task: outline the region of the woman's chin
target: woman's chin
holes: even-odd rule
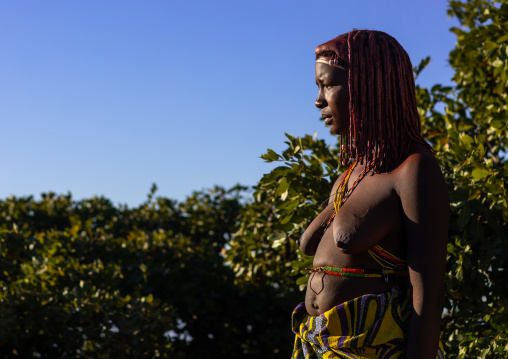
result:
[[[349,129],[345,128],[347,129],[336,127],[332,125],[330,128],[331,132],[336,135],[345,135],[349,134]]]

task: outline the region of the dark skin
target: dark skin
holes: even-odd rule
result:
[[[426,146],[413,142],[404,161],[391,172],[378,174],[368,173],[359,184],[337,214],[330,227],[323,235],[324,225],[333,212],[333,195],[344,174],[334,184],[328,205],[306,230],[300,241],[300,248],[304,254],[314,256],[313,266],[317,267],[324,266],[359,268],[380,268],[379,264],[366,252],[375,245],[379,245],[389,252],[407,261],[409,268],[409,279],[397,280],[398,287],[412,286],[414,309],[411,318],[407,346],[407,358],[436,358],[439,336],[439,330],[444,294],[444,279],[449,209],[449,196],[443,176],[436,160]],[[341,303],[366,294],[378,294],[390,291],[396,280],[386,281],[382,278],[348,278],[317,273],[309,278],[305,302],[308,313],[315,316],[327,311]],[[349,129],[349,110],[348,75],[347,70],[316,62],[316,82],[320,91],[315,105],[320,109],[325,122],[334,134],[347,134]],[[348,189],[365,168],[365,164],[358,164],[349,179]]]

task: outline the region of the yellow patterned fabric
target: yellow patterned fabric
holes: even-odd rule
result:
[[[373,358],[379,359],[398,358],[405,358],[405,344],[408,325],[412,309],[412,299],[410,289],[401,293],[395,285],[390,292],[377,295],[365,295],[341,304],[318,316],[309,316],[303,303],[299,304],[294,311],[292,317],[292,328],[296,336],[292,359]],[[436,358],[443,359],[444,357],[441,342]]]

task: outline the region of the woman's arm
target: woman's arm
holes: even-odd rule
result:
[[[410,279],[413,291],[413,311],[410,321],[407,346],[407,358],[435,359],[437,354],[441,319],[445,290],[444,285],[447,237],[449,214],[449,194],[442,174],[437,162],[430,153],[417,153],[412,155],[403,163],[395,186],[401,200],[407,241],[407,260],[409,268]]]
[[[301,237],[298,242],[300,250],[306,255],[310,256],[314,256],[326,225],[326,223],[333,213],[334,209],[333,202],[332,202],[314,219],[306,230]]]

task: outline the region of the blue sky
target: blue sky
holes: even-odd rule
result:
[[[313,104],[317,93],[314,77],[314,47],[353,28],[368,28],[388,32],[403,45],[415,65],[426,56],[431,56],[432,62],[418,80],[419,85],[448,84],[453,73],[447,62],[448,53],[454,46],[456,37],[447,30],[457,23],[446,16],[447,1],[441,0],[391,0],[315,1],[291,0],[177,1],[17,0],[0,2],[0,118],[2,123],[0,197],[34,195],[37,199],[42,192],[72,193],[75,200],[102,194],[114,202],[135,206],[144,201],[152,183],[157,183],[160,195],[182,200],[193,191],[219,185],[230,187],[237,183],[253,185],[273,167],[259,158],[269,147],[277,151],[284,149],[285,132],[300,136],[313,133],[334,143]]]

